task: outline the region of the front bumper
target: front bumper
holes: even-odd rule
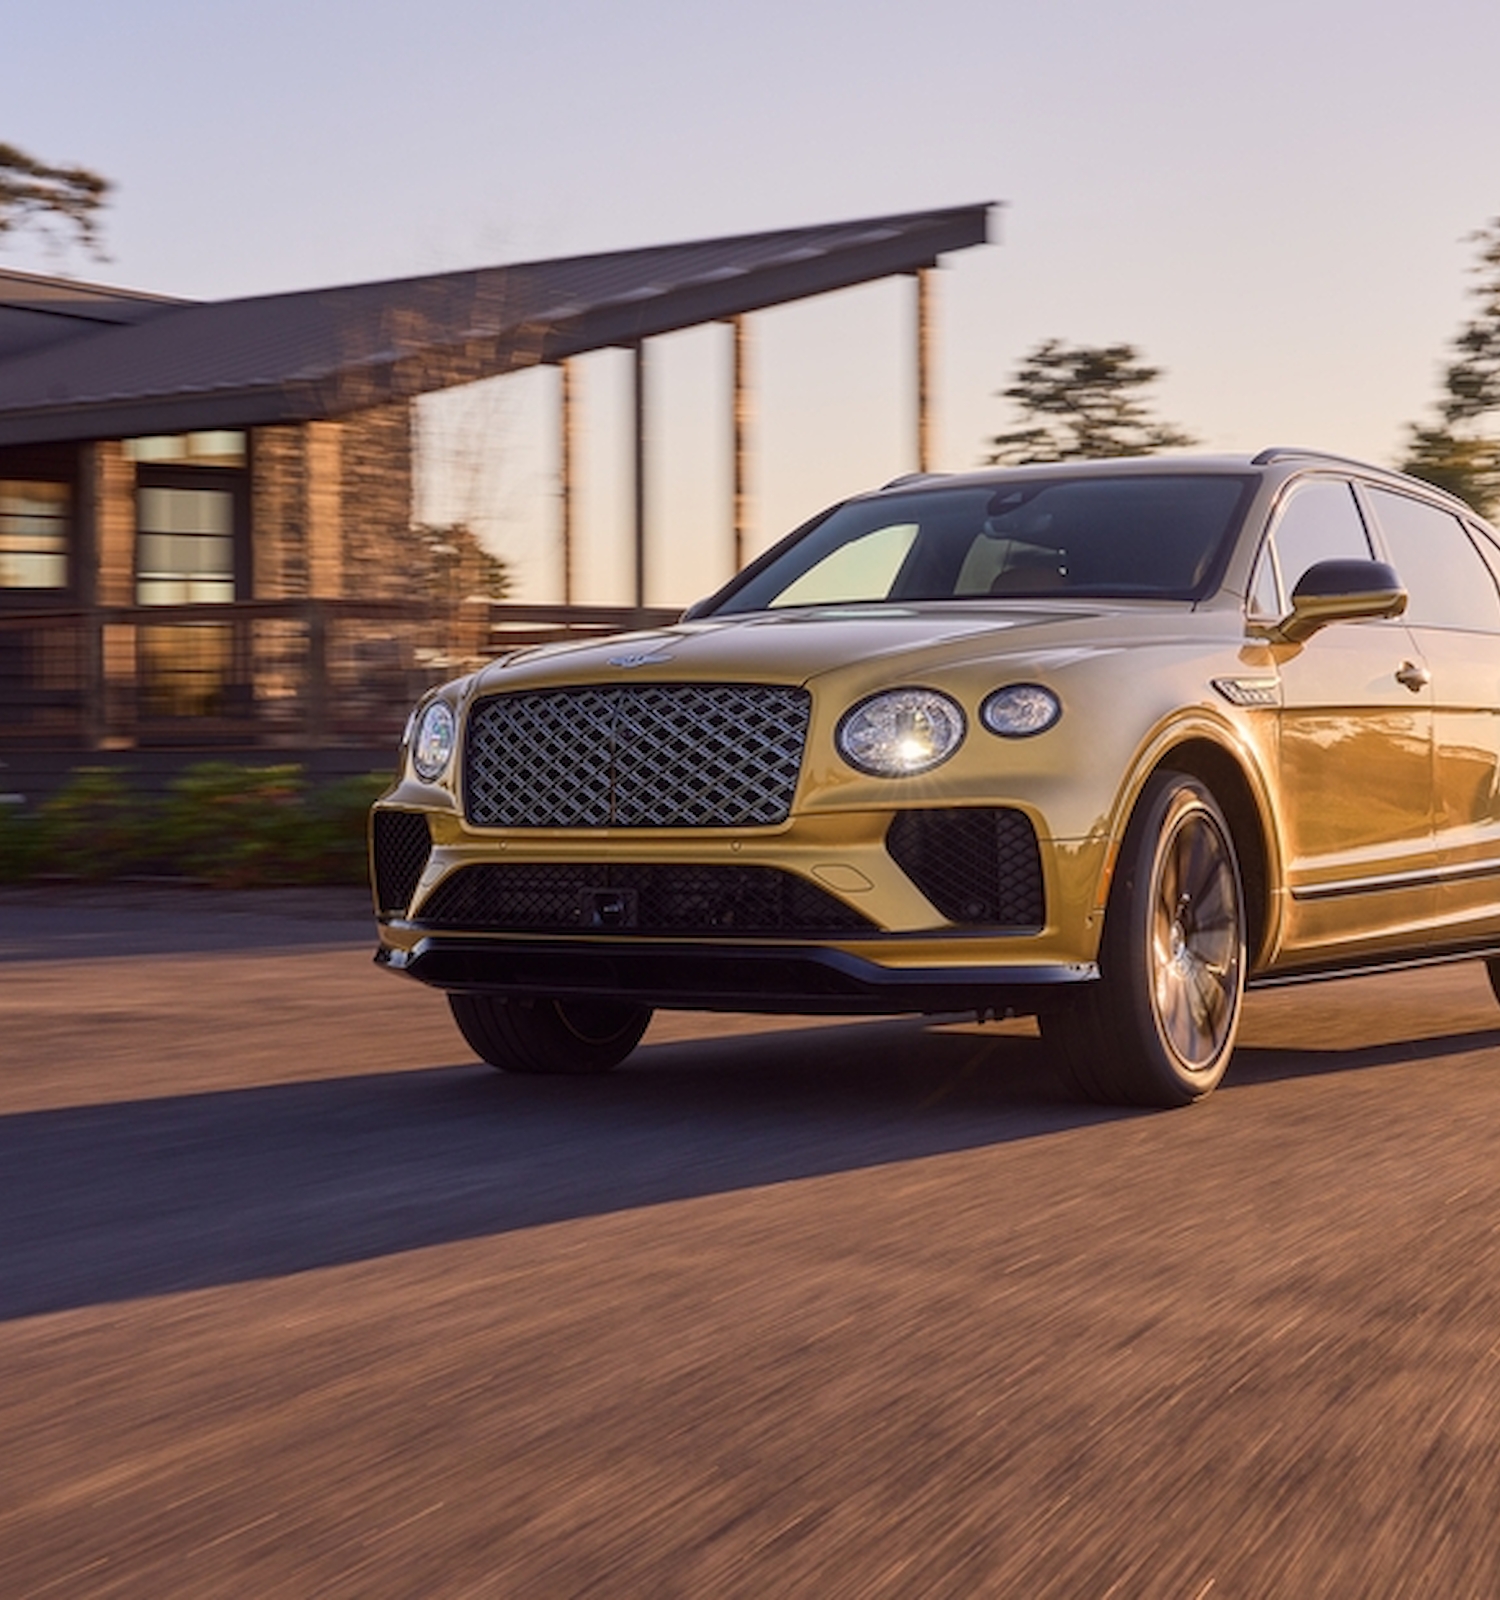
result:
[[[891,966],[851,951],[816,945],[699,943],[625,940],[542,941],[495,937],[422,935],[410,947],[381,946],[376,963],[442,989],[516,995],[585,996],[629,1000],[660,1008],[847,1015],[966,1011],[1030,1012],[1060,986],[1097,979],[1097,965],[1087,962]]]

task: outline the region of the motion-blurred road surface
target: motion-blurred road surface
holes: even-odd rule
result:
[[[1229,1082],[1205,1104],[1179,1113],[1119,1114],[1062,1102],[1031,1026],[662,1017],[624,1070],[599,1081],[508,1078],[472,1061],[438,995],[373,968],[362,898],[326,892],[236,896],[130,889],[0,894],[0,1596],[969,1597],[1201,1600],[1500,1596],[1500,1012],[1477,965],[1254,996]]]

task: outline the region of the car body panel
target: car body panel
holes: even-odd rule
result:
[[[497,991],[520,954],[535,950],[549,973],[566,973],[569,950],[600,983],[601,952],[651,951],[661,975],[655,1002],[683,1003],[662,951],[696,959],[715,947],[758,956],[808,946],[794,937],[649,939],[630,930],[540,936],[502,927],[444,929],[424,919],[424,906],[451,874],[482,865],[770,868],[816,886],[867,919],[871,929],[819,937],[816,951],[899,986],[921,974],[976,974],[974,995],[1086,978],[1096,969],[1115,865],[1135,804],[1155,771],[1176,765],[1220,787],[1255,895],[1252,979],[1410,959],[1500,937],[1500,633],[1479,652],[1417,637],[1399,621],[1333,623],[1297,645],[1245,617],[1245,594],[1278,500],[1306,466],[1265,467],[1216,588],[1198,601],[1052,597],[805,606],[698,618],[614,638],[524,649],[439,690],[464,724],[475,703],[495,694],[621,684],[763,684],[801,687],[812,697],[805,745],[786,821],[757,827],[479,827],[466,820],[462,758],[440,782],[422,782],[409,764],[379,807],[424,815],[432,845],[405,905],[379,919],[387,964],[437,972],[442,948],[465,952],[442,983],[476,983],[490,951]],[[1027,818],[1036,838],[1047,915],[1038,928],[969,927],[948,921],[893,857],[886,836],[898,814],[999,807]],[[839,723],[866,697],[899,687],[938,690],[962,708],[967,736],[947,761],[915,776],[883,779],[855,770],[837,749]],[[997,737],[980,720],[986,696],[1010,684],[1041,684],[1062,702],[1061,720],[1033,738]],[[1396,673],[1431,657],[1438,685],[1410,688]],[[962,484],[1027,477],[1025,470],[952,479]],[[1255,464],[1231,457],[1216,466],[1243,475]],[[1104,463],[1120,473],[1151,471],[1150,463]]]

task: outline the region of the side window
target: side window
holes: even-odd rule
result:
[[[1296,486],[1283,506],[1272,535],[1279,566],[1284,598],[1287,605],[1300,577],[1314,564],[1329,559],[1370,559],[1372,554],[1365,528],[1349,483],[1329,479],[1315,479]]]
[[[1254,570],[1247,599],[1247,611],[1250,617],[1265,620],[1276,620],[1285,614],[1277,590],[1276,574],[1270,541],[1263,545]]]
[[[1399,493],[1371,487],[1366,490],[1377,522],[1396,569],[1410,596],[1406,620],[1413,625],[1479,631],[1500,629],[1500,597],[1490,573],[1457,517],[1437,507]]]

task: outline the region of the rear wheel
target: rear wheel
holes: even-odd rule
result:
[[[1178,1106],[1202,1097],[1219,1083],[1231,1057],[1240,1014],[1246,958],[1245,907],[1237,859],[1229,827],[1208,789],[1187,774],[1161,770],[1148,782],[1127,830],[1108,904],[1100,957],[1101,979],[1041,1021],[1065,1082],[1083,1098],[1108,1103]]]
[[[608,1073],[628,1056],[642,1037],[652,1015],[650,1008],[624,1002],[542,997],[512,998],[480,994],[450,993],[448,999],[454,1019],[467,1042],[483,1060],[504,1071],[535,1074],[586,1075]]]

